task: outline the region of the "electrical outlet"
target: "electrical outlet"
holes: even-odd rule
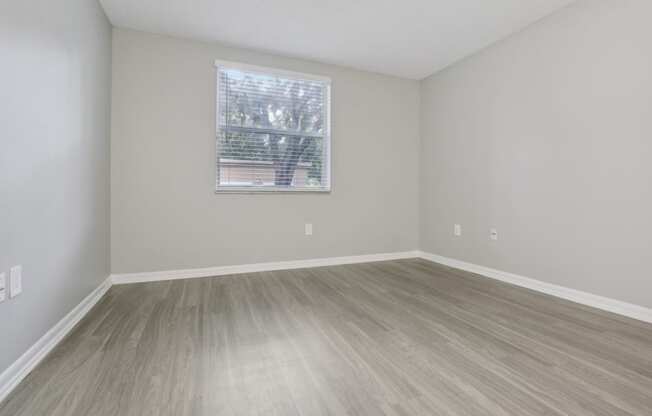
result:
[[[22,293],[22,266],[18,265],[11,268],[10,273],[10,291],[9,295],[11,299],[17,296]]]
[[[455,224],[454,227],[454,235],[457,236],[461,236],[462,234],[462,229],[460,224]]]
[[[6,273],[2,272],[4,273],[0,273],[0,302],[2,302],[6,300]]]
[[[498,234],[497,229],[493,228],[490,231],[490,239],[496,241],[498,240]]]
[[[313,235],[313,225],[310,223],[306,223],[305,226],[305,234],[306,236],[310,236]]]

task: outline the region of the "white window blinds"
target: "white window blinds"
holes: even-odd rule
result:
[[[217,63],[217,191],[330,191],[330,80],[311,76],[243,66]]]

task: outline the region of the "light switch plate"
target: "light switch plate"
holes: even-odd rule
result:
[[[313,233],[313,225],[310,223],[306,223],[305,226],[305,235],[307,236],[311,236]]]
[[[460,224],[454,224],[454,235],[457,236],[461,236],[462,234],[462,229]]]
[[[10,273],[10,291],[9,295],[11,299],[17,296],[22,293],[22,266],[18,265],[11,268]]]

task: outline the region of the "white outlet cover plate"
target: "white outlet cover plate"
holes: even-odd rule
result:
[[[6,273],[2,272],[4,273],[0,273],[0,302],[2,302],[6,300]]]

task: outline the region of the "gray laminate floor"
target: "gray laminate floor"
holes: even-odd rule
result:
[[[398,261],[113,287],[107,295],[47,359],[0,405],[0,416],[35,415],[403,415],[652,415],[652,326],[420,260]]]

